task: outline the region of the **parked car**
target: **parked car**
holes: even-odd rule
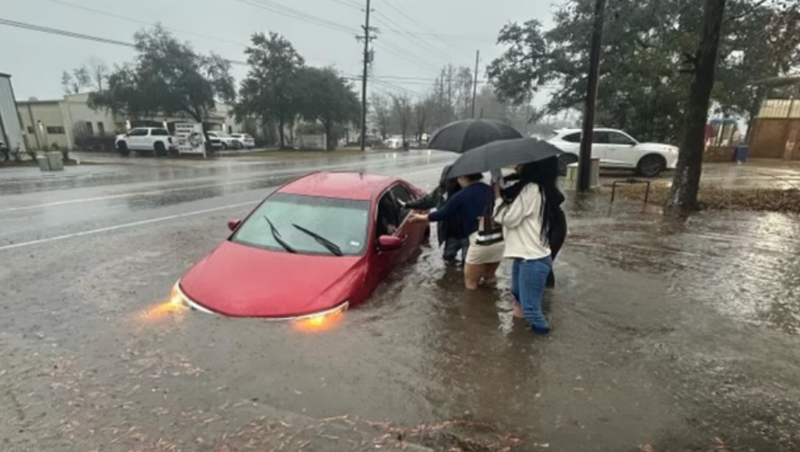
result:
[[[253,137],[249,134],[245,133],[235,133],[230,135],[240,143],[243,149],[250,149],[255,148],[255,141]]]
[[[211,131],[207,133],[213,149],[219,149],[224,150],[233,149],[241,149],[242,145],[239,140],[230,135],[223,132]]]
[[[655,177],[667,170],[675,170],[678,158],[678,148],[667,144],[651,143],[640,143],[625,132],[614,129],[595,129],[593,135],[592,158],[599,158],[601,167],[606,168],[634,170],[641,175],[647,177]],[[568,165],[578,161],[579,152],[582,133],[581,129],[562,129],[555,132],[548,141],[566,153],[559,158],[561,171],[565,173]]]
[[[321,172],[308,175],[280,187],[255,208],[244,221],[234,220],[227,224],[233,233],[214,250],[189,270],[174,287],[171,301],[202,312],[233,317],[260,317],[278,319],[318,318],[365,302],[379,284],[401,265],[413,258],[428,234],[428,224],[408,221],[411,212],[402,204],[421,195],[423,191],[395,177],[357,173],[337,173]]]
[[[125,134],[117,135],[115,142],[115,147],[120,154],[127,157],[131,150],[141,154],[154,154],[158,156],[164,156],[171,150],[175,149],[175,142],[170,134],[168,130],[161,128],[142,127],[138,128],[134,128]]]

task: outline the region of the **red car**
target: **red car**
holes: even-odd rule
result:
[[[355,173],[314,173],[284,185],[266,198],[244,221],[232,220],[228,226],[233,232],[227,240],[188,271],[174,288],[173,300],[200,311],[235,317],[261,317],[277,319],[291,319],[315,317],[341,311],[365,301],[379,284],[396,268],[413,256],[428,234],[427,224],[407,222],[410,212],[402,207],[401,201],[406,202],[424,193],[399,178]]]

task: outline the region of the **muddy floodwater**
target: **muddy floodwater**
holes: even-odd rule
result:
[[[289,177],[275,168],[196,170],[203,180],[180,176],[169,179],[139,176],[115,184],[95,182],[58,183],[58,204],[50,204],[44,191],[32,196],[7,192],[0,207],[0,224],[8,232],[0,246],[0,418],[0,451],[85,451],[392,450],[396,447],[488,451],[799,451],[800,439],[800,218],[773,213],[702,213],[677,223],[632,201],[610,204],[607,194],[578,199],[568,194],[569,239],[556,264],[557,288],[548,291],[544,302],[554,330],[548,338],[532,337],[511,317],[507,265],[502,266],[500,289],[465,293],[459,270],[445,267],[435,246],[422,249],[417,259],[392,275],[367,303],[321,325],[227,319],[184,310],[165,303],[171,287],[186,269],[226,237],[226,220],[246,215],[251,203],[269,192],[269,178]],[[411,155],[353,160],[352,168],[402,176],[424,188],[431,188],[448,156]],[[230,183],[241,177],[254,179],[239,186]]]

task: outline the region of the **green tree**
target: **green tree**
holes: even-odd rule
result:
[[[180,42],[161,26],[135,33],[135,42],[137,55],[133,62],[117,67],[108,75],[106,90],[90,94],[89,103],[93,108],[103,108],[113,112],[136,118],[158,114],[166,116],[184,114],[201,124],[215,108],[215,100],[230,101],[235,98],[233,79],[229,71],[229,63],[217,55],[202,56],[194,52],[190,45]]]
[[[246,51],[250,68],[247,77],[242,81],[239,93],[239,102],[234,108],[234,115],[240,120],[250,117],[259,117],[263,125],[273,123],[277,125],[281,149],[286,146],[285,128],[299,115],[303,103],[298,76],[304,66],[305,62],[288,40],[278,34],[270,33],[268,37],[261,33],[257,33],[252,36],[252,44]]]
[[[301,103],[299,111],[304,120],[314,122],[319,122],[323,127],[326,137],[326,149],[334,150],[344,126],[350,123],[357,122],[360,114],[360,102],[352,86],[332,68],[314,68],[308,67],[303,69],[298,73],[299,92],[302,93]]]

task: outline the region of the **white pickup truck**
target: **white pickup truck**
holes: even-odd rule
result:
[[[161,128],[140,127],[131,129],[127,134],[118,135],[115,142],[115,146],[118,152],[124,156],[128,156],[131,151],[135,151],[140,154],[152,154],[158,156],[165,156],[171,150],[175,148],[174,141],[168,130]]]

